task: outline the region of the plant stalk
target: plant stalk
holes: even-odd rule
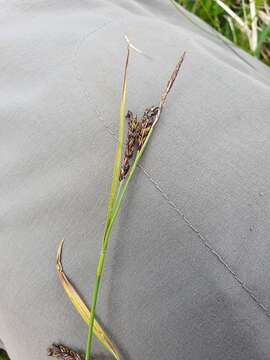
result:
[[[93,326],[94,322],[96,305],[97,301],[100,284],[102,273],[106,250],[101,252],[99,259],[96,275],[96,279],[94,288],[92,296],[91,313],[89,323],[89,330],[87,336],[86,352],[86,356],[85,360],[89,360],[90,359],[93,330]]]
[[[177,76],[181,66],[184,60],[185,52],[181,57],[174,70],[168,82],[164,91],[161,96],[160,100],[159,109],[153,124],[147,136],[141,149],[137,151],[137,153],[128,175],[126,179],[121,181],[118,187],[117,195],[115,190],[114,202],[110,204],[111,210],[107,216],[107,220],[105,225],[101,251],[99,258],[96,274],[96,279],[92,297],[91,312],[91,316],[89,322],[89,328],[87,338],[86,355],[85,360],[90,360],[92,338],[95,313],[96,306],[104,262],[106,254],[108,242],[113,224],[116,218],[118,213],[129,183],[133,176],[136,168],[141,157],[145,149],[150,138],[154,128],[160,117],[166,98],[170,91]],[[125,70],[124,83],[126,78],[126,74],[127,66]]]
[[[103,268],[111,226],[109,230],[108,229],[111,222],[112,215],[114,211],[114,207],[115,201],[117,194],[117,188],[119,184],[118,178],[119,174],[121,159],[121,155],[123,139],[124,126],[125,112],[126,88],[127,69],[129,60],[130,48],[130,44],[128,43],[126,60],[125,64],[120,105],[120,118],[118,136],[118,140],[115,159],[113,173],[112,183],[111,187],[111,191],[109,197],[106,220],[105,224],[103,237],[101,251],[99,258],[98,263],[94,288],[92,296],[91,309],[91,315],[89,320],[87,337],[86,348],[86,353],[85,360],[90,360],[91,348],[96,305],[99,291]]]

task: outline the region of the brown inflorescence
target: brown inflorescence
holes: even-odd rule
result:
[[[61,344],[53,344],[48,350],[48,356],[51,356],[59,359],[68,360],[83,360],[86,358],[81,354],[80,354],[69,348],[68,347]],[[113,358],[111,357],[105,356],[101,354],[99,355],[94,355],[91,360],[108,360]]]
[[[128,131],[126,144],[125,149],[124,157],[120,171],[119,177],[119,181],[122,181],[126,176],[130,168],[130,162],[134,155],[137,149],[139,150],[141,149],[150,130],[155,120],[155,118],[159,110],[159,107],[155,106],[150,107],[145,110],[141,121],[138,121],[137,116],[130,111],[127,112],[126,118],[128,121]]]
[[[59,344],[53,344],[48,350],[48,356],[52,356],[58,358],[58,359],[71,360],[84,360],[84,356],[83,356],[69,348],[63,345]]]
[[[119,181],[123,180],[127,174],[130,167],[130,161],[132,158],[134,154],[136,149],[138,136],[140,129],[140,123],[137,119],[137,115],[135,115],[130,111],[128,111],[126,117],[128,121],[128,131],[126,144],[125,148],[124,159],[120,170]]]
[[[144,112],[141,122],[140,131],[138,137],[138,149],[140,150],[142,147],[153,124],[155,120],[157,114],[159,110],[159,107],[155,106],[150,107],[152,108],[147,108]]]

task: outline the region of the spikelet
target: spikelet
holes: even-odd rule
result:
[[[55,357],[59,359],[70,360],[84,360],[84,357],[76,352],[65,346],[60,344],[53,344],[48,350],[48,356],[50,356]]]
[[[144,112],[141,122],[140,131],[139,130],[138,141],[138,149],[140,150],[143,145],[146,138],[155,120],[157,114],[159,110],[159,107],[155,106],[150,107],[152,108],[147,108]]]
[[[48,349],[48,356],[51,356],[59,359],[68,360],[83,360],[85,359],[83,355],[78,353],[64,345],[60,344],[54,344],[49,348]],[[108,360],[113,358],[111,357],[107,357],[103,355],[94,355],[91,360]]]
[[[139,121],[137,119],[137,115],[135,115],[130,111],[128,111],[126,117],[128,121],[128,131],[123,162],[120,171],[119,177],[119,181],[123,180],[127,174],[130,167],[130,160],[132,159],[136,149],[140,125]]]

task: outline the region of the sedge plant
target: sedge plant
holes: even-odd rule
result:
[[[120,105],[120,117],[118,135],[118,140],[114,166],[111,190],[109,197],[106,221],[104,229],[104,233],[101,248],[96,274],[96,279],[92,296],[91,313],[89,323],[86,347],[86,355],[85,360],[90,360],[92,338],[95,313],[98,295],[108,243],[113,224],[120,208],[129,183],[133,176],[142,155],[152,134],[153,130],[159,119],[167,96],[175,80],[184,59],[184,53],[181,57],[161,97],[160,102],[155,115],[155,118],[149,129],[148,133],[141,147],[136,153],[135,159],[126,178],[119,180],[119,176],[121,165],[121,156],[123,140],[125,113],[126,91],[127,71],[130,52],[130,42],[127,48],[127,53],[124,72],[124,77],[122,87],[122,91]]]
[[[62,266],[61,259],[63,244],[62,240],[57,251],[56,268],[60,281],[67,295],[77,311],[88,325],[88,330],[86,342],[86,347],[85,360],[90,360],[91,352],[92,338],[94,334],[103,346],[113,355],[116,360],[120,360],[120,355],[115,345],[95,318],[95,313],[103,270],[107,249],[112,227],[119,211],[129,184],[133,176],[147,145],[155,127],[160,118],[167,96],[171,89],[178,74],[185,57],[185,52],[180,58],[176,65],[172,74],[161,96],[158,106],[146,110],[141,121],[137,121],[137,117],[130,112],[125,116],[126,93],[127,87],[127,72],[131,49],[141,52],[131,44],[129,40],[126,38],[128,44],[125,62],[120,103],[120,110],[118,136],[111,187],[108,202],[106,218],[98,263],[96,271],[95,283],[93,288],[91,304],[90,308],[87,307],[65,273]],[[80,359],[79,355],[75,352],[62,345],[53,344],[48,351],[48,355],[65,359],[68,353],[70,359],[76,360]],[[125,158],[121,167],[121,157],[123,145],[125,118],[129,118],[128,137],[125,150]],[[133,155],[135,155],[132,165],[130,162]]]

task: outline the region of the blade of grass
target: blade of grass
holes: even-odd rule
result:
[[[258,13],[258,15],[260,19],[262,22],[262,23],[266,24],[266,25],[270,23],[270,14],[268,14],[268,13],[261,10],[259,10]]]
[[[234,24],[231,18],[232,17],[226,16],[226,21],[227,19],[232,35],[234,44],[235,43],[237,43],[237,39],[236,32],[234,26]]]
[[[123,83],[122,84],[122,89],[120,107],[120,117],[118,133],[118,140],[115,158],[114,165],[112,182],[111,187],[111,191],[109,196],[107,212],[106,223],[107,224],[109,223],[116,194],[121,160],[121,154],[123,142],[124,125],[125,115],[126,90],[126,83],[127,69],[129,60],[130,50],[130,44],[128,44],[127,51],[125,66]],[[105,230],[106,232],[106,225]]]
[[[247,23],[247,18],[246,7],[245,0],[243,0],[241,1],[243,14],[244,20],[245,25],[248,26]]]
[[[270,34],[270,23],[266,26],[265,26],[263,30],[260,34],[257,48],[255,52],[255,56],[258,57],[260,56],[261,50],[262,47],[264,43],[267,40],[268,36],[269,32]]]
[[[231,16],[240,27],[246,34],[248,37],[249,39],[251,35],[251,31],[250,29],[240,17],[227,5],[222,1],[220,0],[214,0],[218,5],[224,9],[227,14]]]
[[[103,268],[108,242],[108,238],[107,233],[109,225],[111,222],[112,212],[114,205],[117,190],[117,186],[119,182],[119,173],[121,162],[121,155],[123,140],[124,125],[125,115],[126,91],[126,87],[127,73],[130,51],[130,43],[128,43],[127,52],[124,70],[124,76],[122,86],[122,90],[120,104],[120,115],[118,136],[118,140],[115,159],[113,174],[112,184],[111,188],[111,192],[109,196],[108,207],[103,237],[101,250],[98,262],[96,274],[96,278],[94,287],[92,295],[91,308],[91,315],[89,321],[88,331],[86,343],[86,355],[85,360],[89,360],[90,359],[93,330],[95,312],[97,300],[100,284]]]
[[[255,66],[251,63],[244,57],[240,55],[237,50],[233,47],[230,41],[226,39],[219,33],[215,31],[208,31],[204,26],[200,25],[200,23],[196,21],[184,11],[180,5],[174,0],[169,0],[170,2],[178,12],[194,26],[198,28],[206,34],[207,34],[212,37],[219,40],[236,56],[242,61],[245,63],[251,68],[257,72],[257,70]]]
[[[0,360],[9,360],[9,358],[7,354],[4,350],[0,349]]]
[[[250,47],[253,53],[254,51],[255,53],[257,46],[258,40],[257,23],[258,17],[257,19],[257,14],[255,0],[249,0],[250,9],[251,23],[251,30],[250,43]]]
[[[68,278],[65,273],[63,269],[61,258],[62,258],[63,240],[62,240],[59,246],[57,251],[56,264],[56,268],[59,279],[65,291],[73,305],[84,321],[88,325],[90,317],[90,312],[89,310]],[[114,356],[116,360],[120,360],[120,356],[115,346],[109,337],[98,322],[94,319],[93,330],[94,334],[103,346]]]
[[[220,33],[221,31],[220,26],[218,22],[211,14],[208,10],[204,3],[204,1],[200,0],[199,1],[201,6],[209,20],[213,27],[218,29],[219,31]]]

